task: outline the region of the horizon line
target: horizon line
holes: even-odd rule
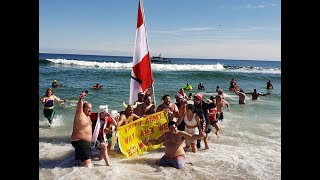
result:
[[[183,57],[165,57],[167,58],[184,59],[193,59],[210,60],[229,60],[244,61],[242,60],[249,61],[270,61],[281,62],[281,60],[269,60],[253,59],[232,59],[216,58],[199,58]],[[53,54],[70,55],[79,55],[96,56],[109,56],[122,57],[126,57],[133,58],[133,56],[119,55],[109,55],[93,54],[84,54],[78,53],[80,54],[70,53],[60,53],[44,52],[39,52],[39,54]]]

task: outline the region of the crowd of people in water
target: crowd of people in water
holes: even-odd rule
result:
[[[71,139],[71,144],[75,150],[75,159],[82,165],[86,167],[92,167],[92,149],[99,150],[99,160],[104,160],[107,166],[111,165],[109,157],[110,151],[115,149],[115,145],[117,141],[115,133],[119,127],[130,123],[138,119],[160,111],[167,113],[169,122],[168,125],[169,131],[164,133],[156,139],[151,139],[147,138],[144,142],[146,144],[160,144],[165,142],[165,148],[164,153],[159,162],[159,166],[169,166],[181,169],[185,163],[185,149],[191,148],[192,152],[196,153],[201,146],[201,140],[204,144],[204,149],[209,149],[208,135],[213,131],[211,127],[214,127],[214,132],[217,138],[221,137],[219,133],[220,129],[219,123],[223,121],[224,117],[223,112],[224,107],[231,111],[230,105],[225,97],[225,92],[218,86],[216,86],[217,95],[205,98],[201,92],[194,94],[190,93],[187,95],[184,91],[189,91],[193,88],[188,83],[174,95],[175,102],[172,101],[171,96],[167,94],[162,96],[161,100],[161,104],[157,105],[154,98],[152,85],[146,92],[141,92],[137,94],[137,101],[133,104],[127,104],[123,102],[124,110],[119,112],[115,111],[109,112],[108,105],[99,105],[99,112],[92,112],[92,103],[84,101],[89,91],[82,92],[78,97],[77,107],[74,118]],[[52,88],[48,88],[45,94],[41,99],[44,117],[48,119],[50,125],[51,124],[55,113],[54,106],[54,102],[64,102],[60,98],[54,95]],[[252,100],[257,100],[259,96],[264,96],[271,93],[258,93],[256,89],[251,92],[246,93],[237,85],[235,78],[231,78],[229,90],[239,96],[239,104],[245,104],[245,100],[246,94],[252,94]],[[201,81],[198,86],[198,90],[205,90],[203,83]],[[270,79],[267,83],[267,89],[273,89]],[[54,80],[55,84],[58,81]],[[99,84],[94,85],[99,87]]]

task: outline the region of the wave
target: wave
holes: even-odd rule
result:
[[[166,64],[160,64],[152,63],[151,66],[153,71],[211,71],[220,72],[249,73],[264,73],[277,74],[281,74],[281,69],[273,67],[262,67],[256,66],[258,67],[248,66],[232,66],[224,65],[220,63],[212,64],[172,64],[174,63]],[[113,69],[130,70],[132,67],[132,63],[113,61],[104,62],[98,61],[71,60],[68,59],[45,59],[41,64],[57,64],[70,66],[91,67],[105,69]]]
[[[39,59],[39,65],[48,65],[53,64],[55,63],[46,59]]]

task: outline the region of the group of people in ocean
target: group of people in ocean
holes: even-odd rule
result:
[[[169,131],[164,133],[156,139],[151,139],[147,138],[143,143],[159,144],[165,142],[165,153],[159,161],[159,166],[171,166],[181,170],[185,163],[185,149],[191,148],[192,152],[196,153],[201,146],[202,139],[204,143],[204,149],[209,149],[208,136],[214,126],[214,132],[218,139],[220,130],[219,123],[224,120],[223,109],[226,105],[228,111],[230,111],[230,104],[226,101],[224,91],[218,86],[216,86],[217,95],[206,98],[200,93],[186,95],[185,88],[181,88],[174,96],[176,102],[172,102],[171,96],[167,94],[162,96],[161,100],[161,104],[157,106],[155,100],[152,100],[153,94],[153,87],[151,86],[148,90],[137,94],[137,101],[133,104],[127,104],[123,101],[124,110],[119,112],[115,111],[109,112],[108,105],[99,105],[99,112],[92,112],[92,103],[83,101],[88,94],[88,90],[78,96],[78,101],[73,123],[73,128],[71,136],[71,143],[75,150],[75,159],[82,165],[86,167],[92,167],[92,149],[99,149],[99,160],[104,159],[107,166],[111,165],[109,158],[111,149],[113,150],[117,141],[115,133],[119,127],[130,123],[138,119],[160,111],[167,113],[169,122],[168,125]],[[53,94],[52,88],[48,88],[45,95],[41,100],[44,105],[43,113],[51,125],[54,114],[54,101],[60,102],[64,101]],[[264,96],[271,93],[262,94],[257,92],[255,88],[252,93],[246,93],[237,86],[234,77],[229,84],[233,86],[233,90],[239,97],[239,104],[245,104],[245,94],[252,94],[252,100],[257,100],[259,96]],[[268,83],[273,88],[269,79]]]
[[[62,85],[60,82],[59,84],[57,80],[53,80],[52,84],[52,88],[55,88],[62,87]],[[99,83],[97,83],[93,85],[92,88],[92,89],[97,90],[101,89],[101,88],[104,86]]]

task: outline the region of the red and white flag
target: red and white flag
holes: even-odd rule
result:
[[[147,41],[147,35],[144,16],[143,1],[143,0],[139,0],[138,11],[137,26],[136,33],[134,50],[133,55],[133,60],[131,76],[130,91],[130,95],[129,104],[133,104],[137,99],[138,101],[138,97],[137,97],[139,92],[145,92],[152,84],[154,82],[151,67],[151,63],[150,58]]]

